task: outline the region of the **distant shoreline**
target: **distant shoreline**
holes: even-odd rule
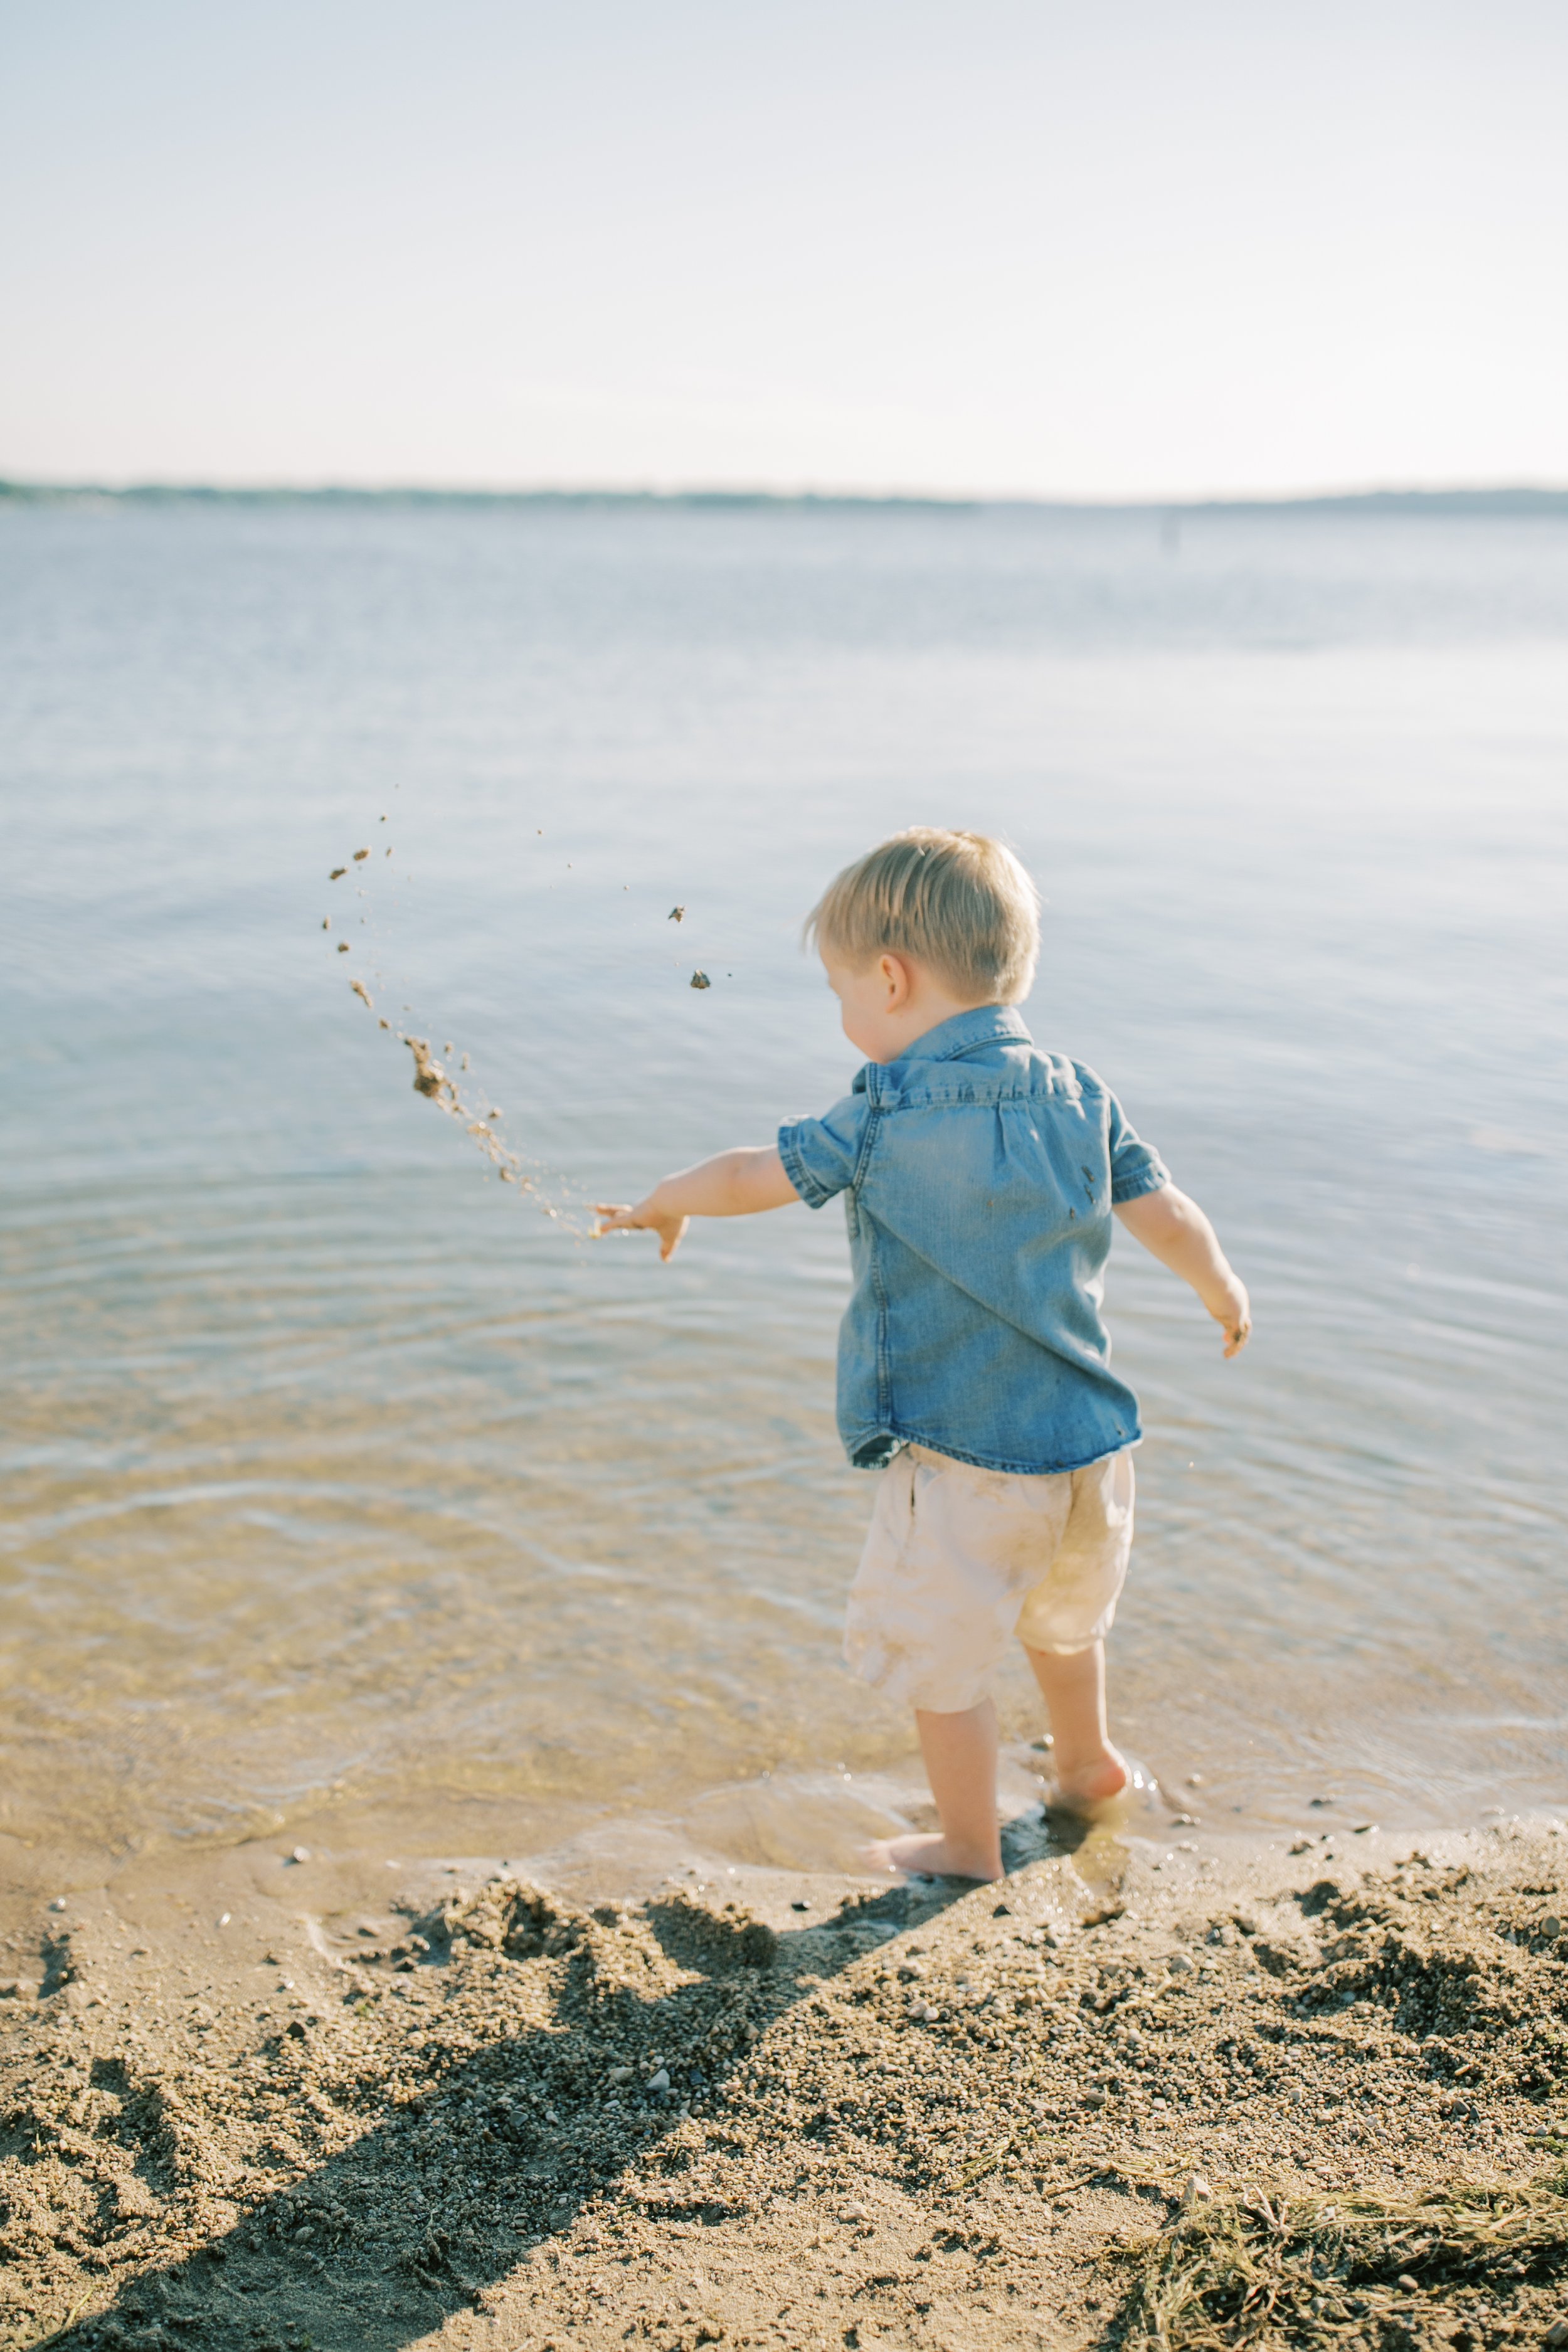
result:
[[[255,487],[151,483],[122,485],[0,480],[0,504],[230,505],[246,507],[510,508],[716,512],[778,511],[1156,517],[1391,517],[1418,519],[1568,519],[1568,488],[1510,486],[1436,489],[1387,489],[1247,498],[1099,499],[705,489],[673,490],[590,488],[476,489],[430,487]]]

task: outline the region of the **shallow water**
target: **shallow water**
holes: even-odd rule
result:
[[[1568,527],[1544,520],[1206,517],[1164,545],[1154,518],[956,511],[0,506],[0,730],[7,773],[3,940],[12,1069],[0,1219],[5,1268],[3,1830],[88,1855],[317,1822],[477,1853],[549,1844],[606,1819],[724,1817],[736,1856],[802,1859],[848,1776],[905,1770],[907,1725],[837,1666],[837,1625],[870,1491],[837,1457],[830,1385],[846,1257],[836,1210],[701,1229],[670,1268],[637,1243],[591,1244],[582,1206],[837,1097],[855,1065],[797,927],[826,876],[883,832],[918,819],[1005,829],[1049,898],[1035,1033],[1100,1068],[1219,1227],[1255,1294],[1256,1342],[1233,1366],[1191,1298],[1121,1236],[1110,1272],[1118,1356],[1144,1398],[1138,1547],[1112,1653],[1121,1724],[1173,1790],[1199,1771],[1211,1820],[1299,1822],[1320,1793],[1378,1820],[1454,1819],[1565,1795],[1563,1610],[1568,814]],[[457,1055],[540,1189],[520,1195],[428,1100],[382,1015]],[[1014,1738],[1037,1733],[1022,1672],[1005,1693]]]

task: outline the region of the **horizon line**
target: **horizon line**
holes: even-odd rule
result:
[[[1068,496],[1052,493],[782,488],[762,487],[551,485],[501,487],[405,483],[234,483],[148,479],[116,482],[22,479],[0,476],[0,503],[185,501],[220,503],[532,505],[736,509],[781,508],[1163,514],[1336,509],[1492,514],[1568,514],[1568,486],[1523,482],[1180,495]]]

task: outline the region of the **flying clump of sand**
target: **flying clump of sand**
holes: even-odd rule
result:
[[[451,1068],[452,1045],[445,1045],[439,1060],[429,1040],[398,1027],[376,1012],[376,1001],[366,980],[355,975],[348,982],[352,992],[377,1019],[381,1029],[393,1033],[414,1056],[414,1090],[458,1123],[482,1153],[500,1181],[517,1188],[543,1214],[582,1235],[593,1231],[546,1196],[546,1182],[559,1194],[562,1188],[538,1170],[525,1174],[523,1160],[499,1133],[500,1110],[469,1098],[479,1087],[470,1075],[469,1055],[462,1053],[456,1075]],[[353,875],[357,899],[369,902],[372,895],[363,885],[380,866],[370,866],[371,846],[354,848],[342,863],[331,866],[326,878],[333,885]],[[700,992],[713,988],[710,973],[700,967],[692,971],[688,987]],[[679,902],[670,908],[667,920],[679,927],[687,917],[688,906]],[[351,954],[355,942],[348,938],[334,941],[337,955]],[[322,932],[332,932],[332,918],[329,914],[321,921]],[[360,915],[361,929],[369,925],[369,913]],[[393,856],[390,842],[383,852],[386,860]],[[379,986],[384,976],[372,972]]]
[[[479,1116],[474,1116],[474,1107],[464,1100],[457,1082],[441,1061],[436,1059],[427,1040],[399,1031],[399,1040],[409,1048],[415,1061],[414,1088],[463,1125],[467,1134],[475,1140],[502,1181],[531,1192],[536,1190],[533,1179],[523,1172],[521,1160],[503,1142],[494,1124],[501,1116],[495,1108]],[[561,1213],[542,1198],[537,1202],[545,1215],[556,1220]]]
[[[502,1181],[532,1197],[533,1204],[551,1220],[562,1221],[562,1209],[543,1196],[539,1175],[527,1173],[521,1157],[506,1143],[497,1128],[502,1114],[494,1105],[483,1108],[465,1092],[463,1081],[470,1076],[469,1055],[463,1052],[457,1072],[437,1057],[428,1039],[397,1029],[384,1016],[376,1013],[380,1028],[393,1033],[414,1058],[413,1089],[462,1126]],[[369,846],[355,849],[348,861],[329,870],[328,880],[336,883],[371,858]],[[377,1003],[365,980],[355,975],[349,982],[351,992],[374,1014]],[[335,950],[341,954],[351,952],[350,940],[339,940]],[[454,1050],[449,1042],[441,1048],[448,1061]],[[322,920],[322,930],[331,930],[331,916]],[[384,855],[390,859],[393,851],[389,843]],[[369,895],[361,887],[357,895],[363,898]]]

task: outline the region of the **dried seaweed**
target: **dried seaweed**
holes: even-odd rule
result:
[[[1165,2231],[1131,2255],[1139,2272],[1122,2318],[1121,2342],[1172,2352],[1230,2352],[1230,2347],[1292,2343],[1331,2335],[1406,2343],[1427,2327],[1460,2319],[1456,2294],[1479,2288],[1490,2310],[1533,2289],[1556,2288],[1568,2273],[1568,2168],[1523,2185],[1455,2180],[1433,2186],[1409,2200],[1352,2195],[1272,2200],[1262,2189],[1193,2205]]]

